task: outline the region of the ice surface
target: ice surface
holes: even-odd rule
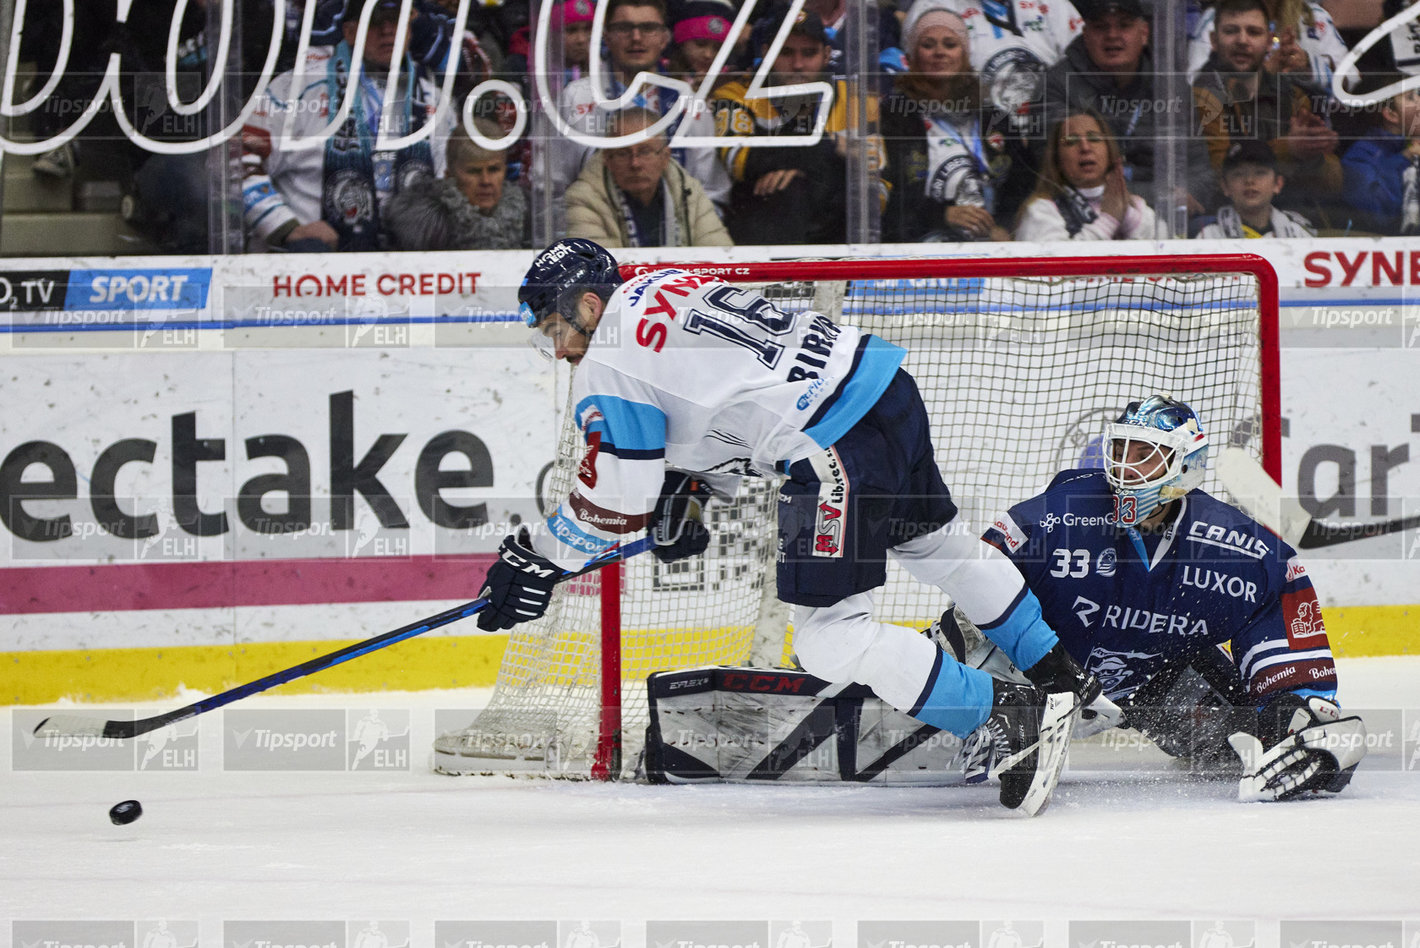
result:
[[[837,944],[855,945],[856,923],[878,919],[1044,919],[1048,944],[1074,919],[1255,919],[1259,945],[1277,945],[1278,919],[1420,919],[1420,657],[1339,661],[1345,704],[1369,710],[1374,747],[1348,791],[1339,796],[1279,804],[1239,804],[1234,782],[1190,778],[1149,748],[1126,769],[1094,747],[1075,755],[1048,813],[1028,820],[997,806],[994,787],[930,788],[723,786],[665,787],[440,776],[426,770],[437,709],[477,707],[481,696],[465,692],[252,698],[226,709],[336,709],[353,722],[374,707],[396,733],[407,721],[411,758],[403,769],[374,772],[233,771],[224,755],[224,711],[201,717],[196,770],[40,771],[22,733],[42,712],[9,709],[10,739],[0,751],[0,944],[10,941],[14,919],[180,919],[200,922],[203,944],[221,943],[222,922],[237,919],[407,920],[412,943],[434,945],[435,921],[450,919],[620,919],[625,946],[645,943],[646,919],[813,919],[832,922]],[[108,807],[128,797],[142,800],[145,816],[128,827],[110,825]]]

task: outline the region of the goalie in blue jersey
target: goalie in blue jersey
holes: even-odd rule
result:
[[[543,349],[577,367],[571,384],[575,415],[587,445],[572,492],[546,521],[506,538],[485,582],[479,625],[490,632],[537,618],[546,610],[556,579],[638,532],[650,529],[663,561],[703,553],[710,538],[697,513],[712,493],[730,494],[741,477],[786,475],[779,497],[778,597],[792,605],[796,653],[806,672],[832,682],[857,681],[918,720],[990,748],[1003,804],[1035,814],[1045,806],[1055,785],[1081,698],[1088,704],[1100,690],[1060,645],[1010,561],[975,537],[948,529],[958,511],[935,463],[926,411],[913,378],[899,367],[905,350],[818,312],[784,312],[757,292],[699,274],[666,268],[623,281],[612,255],[590,240],[558,240],[536,257],[518,293],[524,318]],[[884,584],[889,555],[919,580],[946,590],[1025,673],[1028,683],[1005,683],[958,663],[911,628],[878,621],[872,615],[874,589]]]
[[[1313,585],[1295,551],[1278,536],[1236,508],[1201,490],[1209,446],[1198,415],[1186,404],[1160,394],[1133,402],[1103,431],[1103,469],[1065,470],[1040,494],[1015,505],[999,516],[982,537],[1014,562],[1067,651],[1100,680],[1105,695],[1123,710],[1123,725],[1142,731],[1169,754],[1215,764],[1242,758],[1241,799],[1284,799],[1312,791],[1341,791],[1365,752],[1365,730],[1359,718],[1343,716],[1336,700],[1336,670]],[[990,647],[968,650],[950,613],[937,628],[941,638],[990,667]]]

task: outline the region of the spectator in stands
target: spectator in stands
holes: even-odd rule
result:
[[[1018,241],[1104,240],[1154,237],[1156,229],[1155,214],[1141,198],[1130,193],[1124,178],[1121,152],[1105,121],[1094,113],[1077,113],[1068,116],[1052,127],[1038,185],[1023,206],[1015,235]]]
[[[1081,20],[1074,6],[1067,0],[1045,3],[1034,0],[949,0],[945,5],[967,23],[972,67],[981,78],[983,93],[987,102],[1007,115],[1015,116],[1017,133],[1043,137],[1046,127],[1038,112],[1029,108],[1029,104],[1038,100],[1042,92],[1042,77],[1045,70],[1060,60],[1067,46],[1081,32]]]
[[[1286,73],[1319,90],[1329,90],[1335,68],[1347,54],[1348,49],[1329,12],[1317,0],[1278,0],[1273,8],[1277,44],[1268,56],[1267,67],[1270,71]],[[1189,29],[1188,56],[1188,73],[1191,82],[1204,67],[1212,52],[1210,37],[1215,28],[1216,8],[1208,6],[1201,10]]]
[[[747,96],[748,79],[725,84],[712,97],[718,135],[742,137],[746,143],[721,150],[733,183],[727,225],[736,244],[792,244],[843,243],[847,238],[847,116],[851,107],[845,80],[832,82],[829,95],[813,92],[773,98]],[[823,23],[815,13],[801,9],[770,68],[767,84],[775,86],[828,81],[829,46]],[[879,175],[884,161],[881,137],[874,135],[868,141],[871,180],[867,184],[882,206],[886,197],[886,184]],[[754,28],[760,57],[765,55],[790,7],[778,6]],[[823,136],[816,145],[774,145],[774,137],[810,135],[825,111],[827,115]],[[876,112],[876,99],[868,104]]]
[[[637,81],[641,73],[662,76],[662,58],[671,39],[664,0],[606,0],[604,38],[608,60],[603,71],[604,86],[599,92],[604,99],[619,100],[635,82],[639,92],[617,108],[632,106],[651,108],[663,116],[676,107],[681,94],[679,90]],[[614,108],[599,106],[591,75],[570,83],[559,98],[559,111],[565,123],[584,135],[603,137]],[[722,207],[728,201],[729,181],[713,147],[686,148],[673,146],[672,155],[702,185],[713,202]],[[568,185],[576,178],[591,155],[592,148],[561,135],[553,143],[550,199],[560,203]],[[671,135],[684,125],[687,135],[710,137],[714,134],[714,118],[710,110],[691,107],[666,130]]]
[[[1150,45],[1151,25],[1139,0],[1082,0],[1077,6],[1084,20],[1082,33],[1066,47],[1064,57],[1046,71],[1044,103],[1045,127],[1050,128],[1069,110],[1091,110],[1105,118],[1123,153],[1125,181],[1152,206],[1160,203],[1154,185],[1156,144],[1165,136],[1161,126],[1166,114],[1183,115],[1181,131],[1188,132],[1188,101],[1162,102],[1163,86],[1157,80]],[[1205,143],[1195,136],[1186,137],[1188,186],[1168,204],[1187,206],[1191,215],[1202,213],[1212,194],[1213,175]]]
[[[531,243],[529,205],[525,191],[508,183],[508,149],[491,150],[474,141],[461,126],[451,132],[446,148],[448,179],[424,179],[396,194],[389,202],[387,226],[396,249],[416,251],[527,248]],[[474,127],[478,134],[491,142],[499,142],[505,134],[499,123],[487,117],[474,118]]]
[[[983,111],[978,79],[970,64],[966,25],[960,16],[944,8],[939,0],[915,0],[902,29],[905,72],[895,79],[893,92],[882,100],[879,125],[887,151],[887,172],[891,187],[882,229],[883,242],[913,242],[927,240],[1010,240],[1010,235],[995,219],[997,187],[1013,163],[1003,135],[990,133],[992,110]]]
[[[1315,113],[1306,91],[1284,74],[1269,73],[1263,68],[1274,37],[1263,0],[1219,0],[1212,40],[1213,52],[1194,83],[1193,92],[1198,128],[1206,138],[1212,166],[1219,169],[1233,139],[1257,138],[1268,143],[1278,160],[1278,168],[1288,183],[1276,203],[1287,208],[1314,207],[1338,196],[1342,183],[1341,163],[1335,152],[1339,136]]]
[[[595,8],[593,0],[564,0],[553,11],[553,24],[555,29],[559,29],[562,42],[563,67],[570,79],[578,78],[588,71],[590,60],[590,38]]]
[[[447,126],[436,128],[431,136],[394,152],[374,150],[381,131],[391,138],[406,136],[430,122],[446,123],[449,110],[438,110],[436,86],[395,43],[401,0],[352,0],[342,17],[342,41],[335,46],[312,49],[305,64],[302,88],[293,88],[294,73],[277,76],[260,98],[242,133],[243,199],[250,249],[373,251],[387,243],[380,219],[388,199],[418,179],[440,175],[445,167],[443,149],[433,149],[430,141],[445,141]],[[353,100],[346,119],[325,137],[323,148],[292,149],[284,146],[290,138],[304,139],[323,134],[348,92]],[[367,6],[373,6],[359,80],[350,82],[358,17]],[[394,60],[404,58],[398,88],[385,89]]]
[[[1307,220],[1298,213],[1275,208],[1271,202],[1282,189],[1284,182],[1282,176],[1277,172],[1275,155],[1266,144],[1255,139],[1241,139],[1233,142],[1223,161],[1221,173],[1221,189],[1228,202],[1220,208],[1215,221],[1203,227],[1197,237],[1205,239],[1227,238],[1294,237],[1315,236],[1315,230]]]
[[[1349,147],[1342,158],[1345,180],[1345,192],[1353,208],[1362,214],[1361,224],[1366,230],[1389,235],[1420,235],[1420,89],[1411,89],[1386,99],[1379,111],[1379,124]],[[1386,85],[1401,80],[1399,75],[1386,77]]]
[[[597,151],[567,191],[568,236],[588,238],[608,247],[730,246],[731,240],[702,187],[671,157],[666,135],[657,133],[636,144]],[[614,115],[609,132],[614,136],[624,136],[650,128],[661,117],[653,110],[635,107]]]
[[[673,46],[670,58],[670,74],[685,81],[697,90],[726,41],[735,42],[730,36],[730,30],[738,13],[728,0],[689,0],[681,5],[673,26],[672,38]],[[734,67],[733,52],[726,63],[726,71]]]

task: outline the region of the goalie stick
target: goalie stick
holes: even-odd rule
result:
[[[1328,524],[1313,520],[1296,499],[1284,496],[1282,489],[1243,448],[1229,447],[1220,452],[1215,468],[1225,488],[1248,513],[1299,550],[1320,548],[1409,530],[1420,526],[1420,514],[1384,521],[1350,524]]]
[[[55,714],[41,721],[33,730],[36,737],[101,737],[111,739],[128,739],[215,709],[296,679],[304,677],[473,615],[489,604],[487,599],[479,598],[410,624],[356,643],[168,712],[136,720],[109,720],[81,714]],[[654,545],[654,540],[647,536],[602,554],[580,570],[564,574],[558,582],[574,578],[645,552]]]

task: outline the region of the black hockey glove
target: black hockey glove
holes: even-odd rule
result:
[[[477,624],[480,629],[491,632],[509,629],[518,624],[540,618],[545,612],[550,602],[552,590],[563,571],[533,550],[527,529],[523,528],[518,534],[505,537],[498,551],[499,558],[488,570],[480,597],[488,599],[489,604],[477,614]]]
[[[1082,707],[1087,706],[1101,695],[1101,686],[1096,676],[1085,671],[1058,641],[1037,663],[1022,672],[1030,682],[1046,693],[1070,692],[1080,698]]]
[[[710,535],[702,520],[702,508],[712,495],[708,485],[691,474],[673,470],[667,472],[660,497],[652,513],[651,535],[656,545],[651,552],[664,564],[704,553],[709,544]]]
[[[1240,801],[1285,800],[1311,790],[1336,793],[1345,788],[1366,751],[1366,729],[1358,716],[1341,717],[1339,706],[1324,698],[1287,692],[1272,699],[1258,714],[1257,735],[1239,731],[1228,739],[1242,760],[1243,772],[1239,788]]]

